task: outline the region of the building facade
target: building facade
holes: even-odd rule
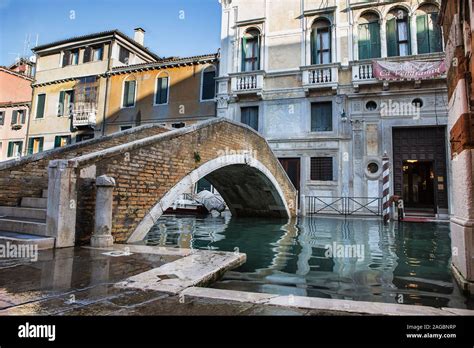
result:
[[[446,62],[448,69],[449,124],[451,148],[451,163],[455,176],[452,181],[453,203],[451,222],[451,236],[453,248],[452,259],[454,273],[462,288],[470,294],[474,294],[474,165],[474,82],[473,78],[474,64],[472,53],[474,49],[473,32],[474,25],[473,4],[471,0],[442,1],[441,20],[445,35],[444,40],[446,48]]]
[[[441,28],[438,24],[439,1],[285,0],[222,0],[221,56],[217,97],[217,114],[249,125],[266,137],[300,194],[301,214],[309,213],[310,200],[316,199],[320,207],[337,201],[338,197],[382,197],[382,159],[385,153],[391,164],[390,193],[402,197],[409,213],[448,218],[449,211],[449,150],[447,146],[447,92]],[[364,198],[361,204],[368,204],[369,200]]]
[[[28,76],[16,71],[4,67],[0,67],[0,161],[20,157],[24,151],[28,121],[30,114],[30,109],[32,94],[31,84],[33,80]]]
[[[105,131],[108,134],[144,124],[151,123],[159,123],[172,128],[180,128],[216,116],[215,95],[215,80],[218,64],[218,54],[212,54],[193,57],[164,59],[158,62],[118,67],[113,68],[108,74],[110,78],[110,87],[107,98],[108,102]]]
[[[108,71],[121,66],[160,61],[159,57],[147,49],[144,45],[144,29],[137,28],[133,39],[117,30],[86,35],[39,46],[32,49],[37,58],[35,78],[33,85],[32,116],[29,124],[27,145],[24,150],[24,154],[31,154],[100,136],[104,134],[105,130],[104,123],[106,116],[108,88],[110,88]]]

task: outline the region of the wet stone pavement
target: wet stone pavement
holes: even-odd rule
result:
[[[122,288],[114,285],[130,277],[156,268],[182,258],[179,251],[162,254],[136,253],[119,256],[105,255],[106,251],[87,248],[70,248],[57,250],[40,251],[37,261],[4,259],[0,261],[0,315],[145,315],[315,315],[327,314],[317,310],[289,308],[216,299],[209,299],[171,294],[158,291]]]

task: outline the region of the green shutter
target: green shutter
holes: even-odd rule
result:
[[[316,42],[315,38],[316,36],[316,31],[314,28],[311,33],[311,48],[310,46],[311,52],[311,64],[314,65],[316,64]]]
[[[55,148],[61,147],[60,146],[61,136],[55,136],[54,147]]]
[[[396,56],[398,55],[397,38],[397,27],[396,18],[393,18],[389,20],[388,19],[386,27],[387,45],[387,54],[389,57]]]
[[[245,37],[243,37],[242,40],[242,49],[241,66],[241,71],[244,72],[246,71],[246,63],[245,65],[246,57],[246,49],[247,41]]]
[[[44,139],[42,136],[39,140],[39,150],[37,151],[41,152],[43,151],[43,147]]]
[[[15,109],[12,113],[11,125],[13,125],[17,124],[18,118],[18,111],[16,110]]]
[[[135,93],[135,87],[136,82],[134,81],[130,81],[129,83],[129,87],[127,96],[128,106],[132,106],[134,105]]]
[[[438,24],[438,14],[436,13],[431,13],[430,16],[432,28],[430,28],[430,52],[442,52],[442,37],[441,28]]]
[[[18,153],[21,157],[22,152],[23,142],[21,142],[23,141],[19,142],[18,151]]]
[[[9,142],[8,144],[8,148],[7,155],[8,157],[12,157],[13,155],[13,150],[14,142]]]
[[[408,55],[410,55],[412,54],[411,49],[411,41],[412,43],[411,36],[411,20],[410,16],[407,15],[407,28],[408,46]]]
[[[370,51],[370,45],[371,47],[369,32],[368,28],[368,24],[363,24],[359,25],[359,36],[358,40],[359,54],[359,60],[367,59],[371,58]]]
[[[29,155],[33,154],[33,143],[34,139],[32,138],[31,137],[28,141],[28,145],[27,152]]]
[[[37,107],[36,118],[42,118],[44,117],[45,105],[45,94],[42,94],[37,96],[38,100],[37,101]]]
[[[21,124],[25,124],[26,122],[26,112],[27,112],[26,110],[22,110],[21,117],[21,121],[20,119]]]
[[[369,41],[371,45],[371,49],[370,58],[379,58],[381,57],[381,53],[380,32],[380,26],[378,22],[373,22],[369,23]]]
[[[161,78],[161,94],[160,103],[162,104],[166,104],[168,101],[168,79],[166,76],[165,78]]]
[[[257,60],[256,69],[259,70],[260,70],[260,56],[261,46],[260,48],[261,42],[261,38],[259,34],[257,37],[257,46],[256,50],[257,50],[256,56]]]
[[[58,111],[58,116],[62,116],[64,115],[65,105],[65,91],[61,91],[59,96]]]

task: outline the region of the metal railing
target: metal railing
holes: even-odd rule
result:
[[[383,216],[383,203],[382,198],[376,197],[340,197],[318,196],[306,196],[306,209],[306,215],[327,214],[331,214],[349,216],[353,215],[376,216]]]

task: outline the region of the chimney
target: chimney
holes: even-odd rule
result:
[[[134,35],[134,40],[138,43],[143,46],[144,44],[145,29],[139,27],[134,29],[135,34]]]

